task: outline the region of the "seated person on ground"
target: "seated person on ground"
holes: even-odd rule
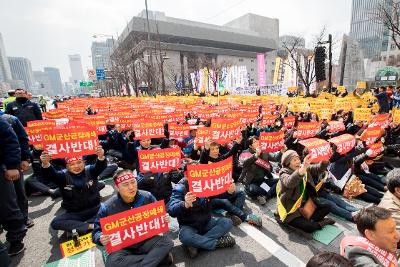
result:
[[[107,162],[104,155],[104,150],[99,146],[96,151],[97,159],[95,164],[86,166],[82,158],[66,158],[66,169],[58,171],[50,164],[51,157],[47,152],[43,152],[41,156],[42,166],[42,172],[44,176],[51,178],[53,182],[57,184],[60,189],[62,198],[62,202],[61,206],[66,212],[55,217],[51,223],[52,230],[63,230],[71,233],[74,229],[79,233],[85,233],[93,229],[93,223],[100,205],[100,197],[99,190],[105,187],[105,184],[98,181],[98,176],[107,166]]]
[[[357,228],[359,232],[360,236],[345,236],[341,242],[340,247],[341,254],[351,261],[355,267],[368,266],[397,266],[396,252],[400,238],[398,231],[396,229],[396,224],[389,210],[377,206],[373,206],[361,210],[356,219]]]
[[[103,235],[100,223],[100,218],[106,217],[155,202],[156,200],[152,194],[146,191],[138,190],[136,178],[130,170],[121,170],[116,173],[113,178],[117,192],[109,199],[100,206],[95,222],[95,227],[92,234],[92,238],[94,243],[105,246],[111,241],[110,235]],[[158,235],[133,245],[112,253],[107,257],[106,266],[112,267],[117,266],[121,267],[140,266],[157,266],[161,264],[168,265],[173,262],[171,251],[173,247],[173,243],[170,237]],[[169,222],[169,215],[167,214],[165,219]]]
[[[391,213],[392,217],[395,221],[397,230],[400,230],[400,169],[398,168],[397,168],[390,171],[387,176],[387,184],[388,190],[384,195],[379,205],[377,206],[388,209]]]

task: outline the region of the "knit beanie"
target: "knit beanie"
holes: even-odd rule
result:
[[[290,163],[291,160],[296,157],[300,157],[299,156],[296,151],[292,150],[288,150],[282,155],[281,162],[282,167],[287,167]]]

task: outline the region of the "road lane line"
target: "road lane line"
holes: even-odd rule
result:
[[[274,256],[280,260],[283,263],[290,267],[303,267],[306,265],[302,261],[274,241],[262,232],[253,226],[244,223],[239,226],[240,229],[257,242]]]

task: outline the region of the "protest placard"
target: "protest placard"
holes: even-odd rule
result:
[[[284,148],[284,134],[283,130],[278,132],[262,132],[259,139],[260,143],[261,149],[264,152],[275,152],[279,151]]]
[[[311,156],[311,162],[314,163],[329,160],[332,155],[332,150],[329,143],[326,141],[321,139],[315,138],[312,138],[308,139],[299,141],[299,143],[306,147],[308,151]]]
[[[163,122],[159,121],[139,121],[141,122],[137,122],[133,125],[134,129],[135,136],[134,140],[141,140],[155,138],[161,138],[165,137],[164,132],[164,127]]]
[[[179,147],[175,148],[158,149],[150,150],[139,150],[138,153],[140,171],[143,173],[148,172],[156,173],[163,172],[167,172],[176,169],[180,167],[181,151]]]
[[[320,123],[318,122],[299,122],[297,127],[296,138],[303,139],[314,137],[318,132],[320,125]]]
[[[346,134],[345,134],[329,139],[328,141],[335,144],[337,148],[336,151],[340,154],[342,155],[347,153],[348,152],[353,149],[356,143],[356,139],[354,135]]]
[[[183,138],[190,136],[190,125],[188,124],[182,124],[184,125],[173,123],[169,123],[168,125],[169,137],[174,139]]]

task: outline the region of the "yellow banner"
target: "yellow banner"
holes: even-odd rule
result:
[[[362,89],[366,89],[367,88],[365,80],[364,82],[357,82],[357,84],[356,88]]]
[[[354,121],[366,121],[366,122],[370,121],[371,117],[372,117],[371,110],[370,108],[356,108],[354,111]]]
[[[60,245],[60,249],[63,257],[68,257],[76,254],[89,249],[95,246],[95,245],[92,241],[92,234],[90,233],[79,237],[79,246],[74,247],[74,241],[72,240],[67,241],[61,244]]]

